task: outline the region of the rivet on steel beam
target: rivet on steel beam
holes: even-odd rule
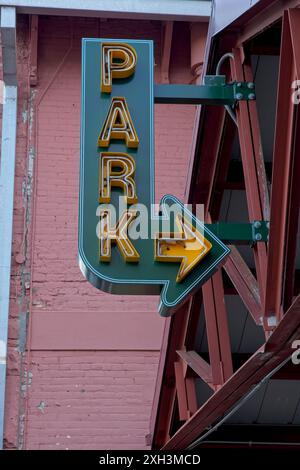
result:
[[[275,315],[273,313],[273,315],[268,317],[267,319],[267,323],[269,327],[272,327],[277,326],[277,319]]]
[[[256,95],[254,93],[250,93],[248,97],[250,101],[251,100],[255,100],[256,99]]]
[[[247,85],[249,89],[254,89],[254,85],[255,86],[253,82],[249,82]]]
[[[243,98],[243,94],[241,93],[237,93],[236,96],[237,101],[238,100],[242,100]]]
[[[257,241],[261,241],[262,239],[262,235],[259,233],[258,232],[255,236],[255,240]]]
[[[261,227],[261,222],[259,221],[255,221],[254,223],[254,227],[257,229]]]
[[[242,85],[243,84],[239,82],[236,84],[237,87],[241,87]]]

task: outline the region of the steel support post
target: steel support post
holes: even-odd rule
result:
[[[206,362],[199,354],[194,351],[186,351],[182,350],[176,352],[182,360],[206,383],[215,391],[215,387],[213,383],[212,369],[211,365]]]
[[[237,292],[241,298],[245,306],[251,315],[256,324],[262,325],[263,318],[261,302],[258,285],[257,281],[250,270],[248,266],[238,251],[235,246],[230,246],[231,252],[224,266],[226,272],[230,278]]]
[[[246,191],[248,210],[250,221],[259,220],[264,220],[268,212],[266,191],[267,185],[259,132],[257,122],[256,111],[254,115],[254,108],[250,109],[248,103],[240,101],[236,111],[240,144]],[[254,253],[257,275],[261,298],[264,298],[267,258],[265,244],[261,243],[254,246]],[[242,62],[241,49],[233,49],[234,59],[232,69],[232,73],[235,80],[244,81],[245,73]],[[250,73],[248,68],[247,73]]]
[[[271,202],[270,229],[268,251],[268,265],[266,285],[265,313],[269,316],[276,316],[277,320],[281,319],[283,311],[283,297],[286,266],[288,276],[286,280],[292,285],[294,274],[294,261],[298,223],[299,191],[299,176],[296,172],[294,166],[298,166],[295,143],[299,147],[299,138],[296,133],[299,128],[299,122],[297,118],[297,105],[292,102],[292,84],[299,72],[300,62],[299,49],[300,31],[300,20],[299,11],[293,10],[284,14],[280,57],[279,78],[275,132]],[[291,300],[291,291],[288,287],[289,303]],[[293,216],[293,220],[289,220],[289,216]],[[295,196],[295,201],[290,198]],[[291,264],[287,266],[287,260]]]
[[[233,406],[239,407],[241,400],[246,400],[254,386],[259,386],[260,382],[264,380],[267,375],[271,373],[286,362],[290,356],[292,343],[300,334],[300,296],[298,296],[286,314],[284,320],[279,325],[264,346],[253,355],[198,411],[178,430],[164,446],[162,450],[180,450],[187,449],[212,423],[216,423],[230,411]]]
[[[202,288],[206,326],[210,361],[213,383],[216,386],[222,385],[233,373],[230,340],[228,326],[227,314],[225,304],[223,284],[221,271],[218,271],[211,279],[204,284]]]
[[[210,201],[208,209],[211,215],[213,222],[218,220],[222,202],[225,186],[227,179],[234,141],[237,131],[237,127],[227,112],[225,115],[221,140],[218,155],[218,159],[212,188],[209,197]]]
[[[179,421],[186,421],[189,417],[189,416],[186,387],[185,384],[185,377],[183,363],[182,361],[176,361],[174,364],[175,375],[176,387],[177,399],[179,415]]]
[[[162,50],[161,71],[161,83],[166,84],[168,84],[170,80],[169,79],[169,71],[171,52],[172,43],[173,29],[173,21],[167,21],[163,23],[163,46]]]
[[[32,15],[31,17],[30,36],[30,77],[29,75],[30,82],[30,86],[36,86],[37,84],[38,79],[37,70],[37,59],[38,37],[38,16],[36,15]]]
[[[155,442],[155,447],[161,448],[170,437],[174,408],[177,393],[178,379],[177,380],[177,385],[174,376],[174,365],[178,358],[176,351],[177,348],[182,349],[184,348],[186,334],[190,317],[190,308],[191,300],[182,305],[176,313],[170,320],[170,324],[168,330],[168,337],[170,341],[165,356],[164,375],[157,407],[157,418],[154,429],[152,429]]]
[[[294,296],[295,272],[295,266],[297,246],[297,237],[299,217],[300,197],[300,187],[299,183],[300,165],[300,160],[298,156],[300,151],[300,118],[299,105],[297,105],[295,111],[294,142],[293,149],[294,153],[293,158],[293,167],[291,176],[290,191],[290,196],[289,200],[290,204],[287,223],[286,248],[285,281],[283,296],[283,310],[286,311],[291,304]],[[293,9],[288,12],[290,24],[290,28],[295,70],[297,80],[300,80],[300,46],[299,39],[300,13],[299,9]]]

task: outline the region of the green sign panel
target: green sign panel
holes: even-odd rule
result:
[[[160,294],[160,314],[165,316],[171,314],[181,302],[212,275],[228,254],[230,250],[179,201],[174,196],[166,195],[162,200],[158,211],[154,204],[154,150],[153,117],[154,98],[153,93],[153,41],[134,40],[84,39],[82,54],[81,166],[80,173],[79,250],[80,267],[86,278],[97,288],[110,293],[121,294]]]

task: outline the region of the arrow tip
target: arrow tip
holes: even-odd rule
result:
[[[177,274],[176,282],[181,282],[203,259],[209,252],[212,248],[212,244],[204,237],[200,231],[195,228],[186,218],[181,215],[177,215],[177,223],[185,237],[184,250],[180,268]]]
[[[212,244],[199,232],[187,218],[180,214],[177,214],[176,219],[176,223],[180,232],[170,234],[166,233],[159,233],[155,240],[155,257],[156,261],[165,262],[181,263],[176,279],[176,282],[180,282],[184,280],[187,275],[196,267],[212,248]]]

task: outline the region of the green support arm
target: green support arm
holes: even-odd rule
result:
[[[226,77],[222,75],[218,75],[216,76],[205,76],[203,85],[154,85],[154,101],[158,104],[191,104],[198,105],[202,104],[207,105],[235,105],[238,101],[245,100],[256,100],[254,82],[247,82],[237,83],[239,82],[226,83]]]
[[[220,239],[224,242],[238,244],[253,244],[259,242],[268,242],[269,226],[269,222],[263,221],[255,221],[252,223],[230,223],[220,222],[212,224],[207,224],[207,227]]]

